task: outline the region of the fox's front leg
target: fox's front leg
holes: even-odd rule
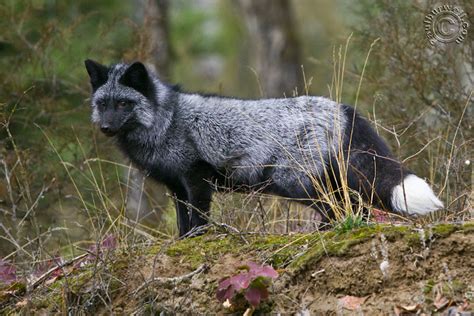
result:
[[[174,188],[172,189],[175,201],[176,213],[177,219],[177,223],[180,237],[184,235],[189,232],[190,228],[190,221],[188,203],[189,205],[188,197],[186,191],[184,187]]]
[[[206,225],[208,222],[209,213],[212,196],[212,189],[210,184],[204,179],[193,176],[193,177],[186,179],[186,188],[189,204],[189,226],[191,231],[194,228]]]
[[[212,195],[212,190],[210,184],[202,179],[194,177],[189,177],[184,180],[182,186],[170,188],[174,193],[178,226],[179,234],[180,238],[185,235],[194,228],[206,225],[208,221],[209,212]]]

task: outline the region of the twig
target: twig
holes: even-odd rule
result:
[[[133,295],[137,295],[142,289],[152,284],[152,283],[167,284],[177,284],[182,282],[193,277],[193,276],[202,272],[208,268],[206,264],[203,264],[200,266],[195,270],[187,274],[175,277],[168,278],[158,277],[152,278],[151,280],[147,281],[140,286],[135,290],[134,289]]]
[[[227,232],[231,234],[232,232],[236,234],[247,244],[249,243],[238,229],[229,225],[224,223],[220,223],[212,219],[210,216],[194,206],[190,203],[186,201],[178,199],[175,197],[168,195],[175,200],[175,203],[178,202],[185,204],[188,209],[193,210],[197,212],[206,218],[209,224],[213,225],[218,228],[224,228]],[[185,235],[184,238],[196,236],[204,230],[209,227],[208,225],[201,227],[196,227],[196,229],[192,230]]]
[[[58,265],[50,269],[44,273],[35,281],[31,284],[31,289],[35,289],[39,284],[45,281],[48,277],[48,276],[59,269],[63,269],[63,268],[72,264],[79,260],[80,260],[89,255],[89,253],[85,253],[75,257],[68,261]]]

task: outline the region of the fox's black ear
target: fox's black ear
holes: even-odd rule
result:
[[[136,62],[131,65],[128,68],[119,80],[120,84],[130,87],[136,90],[148,98],[153,98],[154,90],[154,86],[152,81],[145,66],[140,62]]]
[[[89,59],[88,59],[84,62],[88,73],[90,77],[90,80],[93,92],[94,92],[101,86],[107,82],[108,78],[108,76],[109,68],[94,61]]]

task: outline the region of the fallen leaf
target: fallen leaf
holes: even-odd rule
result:
[[[461,311],[467,311],[469,309],[469,305],[470,305],[468,301],[469,300],[464,300],[463,304],[460,306],[459,306],[458,310]]]
[[[417,304],[414,305],[400,306],[407,311],[415,311],[419,309],[419,305]]]
[[[443,297],[441,293],[438,293],[435,300],[433,304],[436,308],[438,310],[442,309],[443,308],[450,303],[450,300],[444,297]]]
[[[397,306],[394,307],[394,312],[396,316],[400,316],[402,312],[400,308]]]
[[[403,309],[404,311],[415,312],[413,311],[417,311],[422,307],[419,304],[416,304],[412,305],[399,305],[396,307]]]
[[[28,304],[28,300],[26,299],[24,299],[20,301],[15,304],[15,307],[19,308],[24,307]]]
[[[359,309],[360,309],[361,305],[364,303],[367,298],[367,297],[344,296],[337,301],[339,301],[339,305],[349,310],[353,311]]]

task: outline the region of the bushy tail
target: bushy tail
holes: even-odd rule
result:
[[[435,211],[444,207],[443,203],[437,198],[429,185],[421,178],[413,174],[409,174],[404,178],[402,182],[394,187],[391,194],[391,202],[393,210],[397,212],[406,213],[413,215],[424,215]]]
[[[376,192],[375,205],[387,208],[396,213],[415,215],[423,215],[443,208],[443,203],[437,198],[428,184],[422,179],[415,175],[394,158],[386,144],[367,121],[354,112],[353,108],[346,106],[345,110],[349,122],[346,131],[345,146],[350,148],[347,176],[349,187],[362,193],[367,200],[372,202],[372,191]]]

